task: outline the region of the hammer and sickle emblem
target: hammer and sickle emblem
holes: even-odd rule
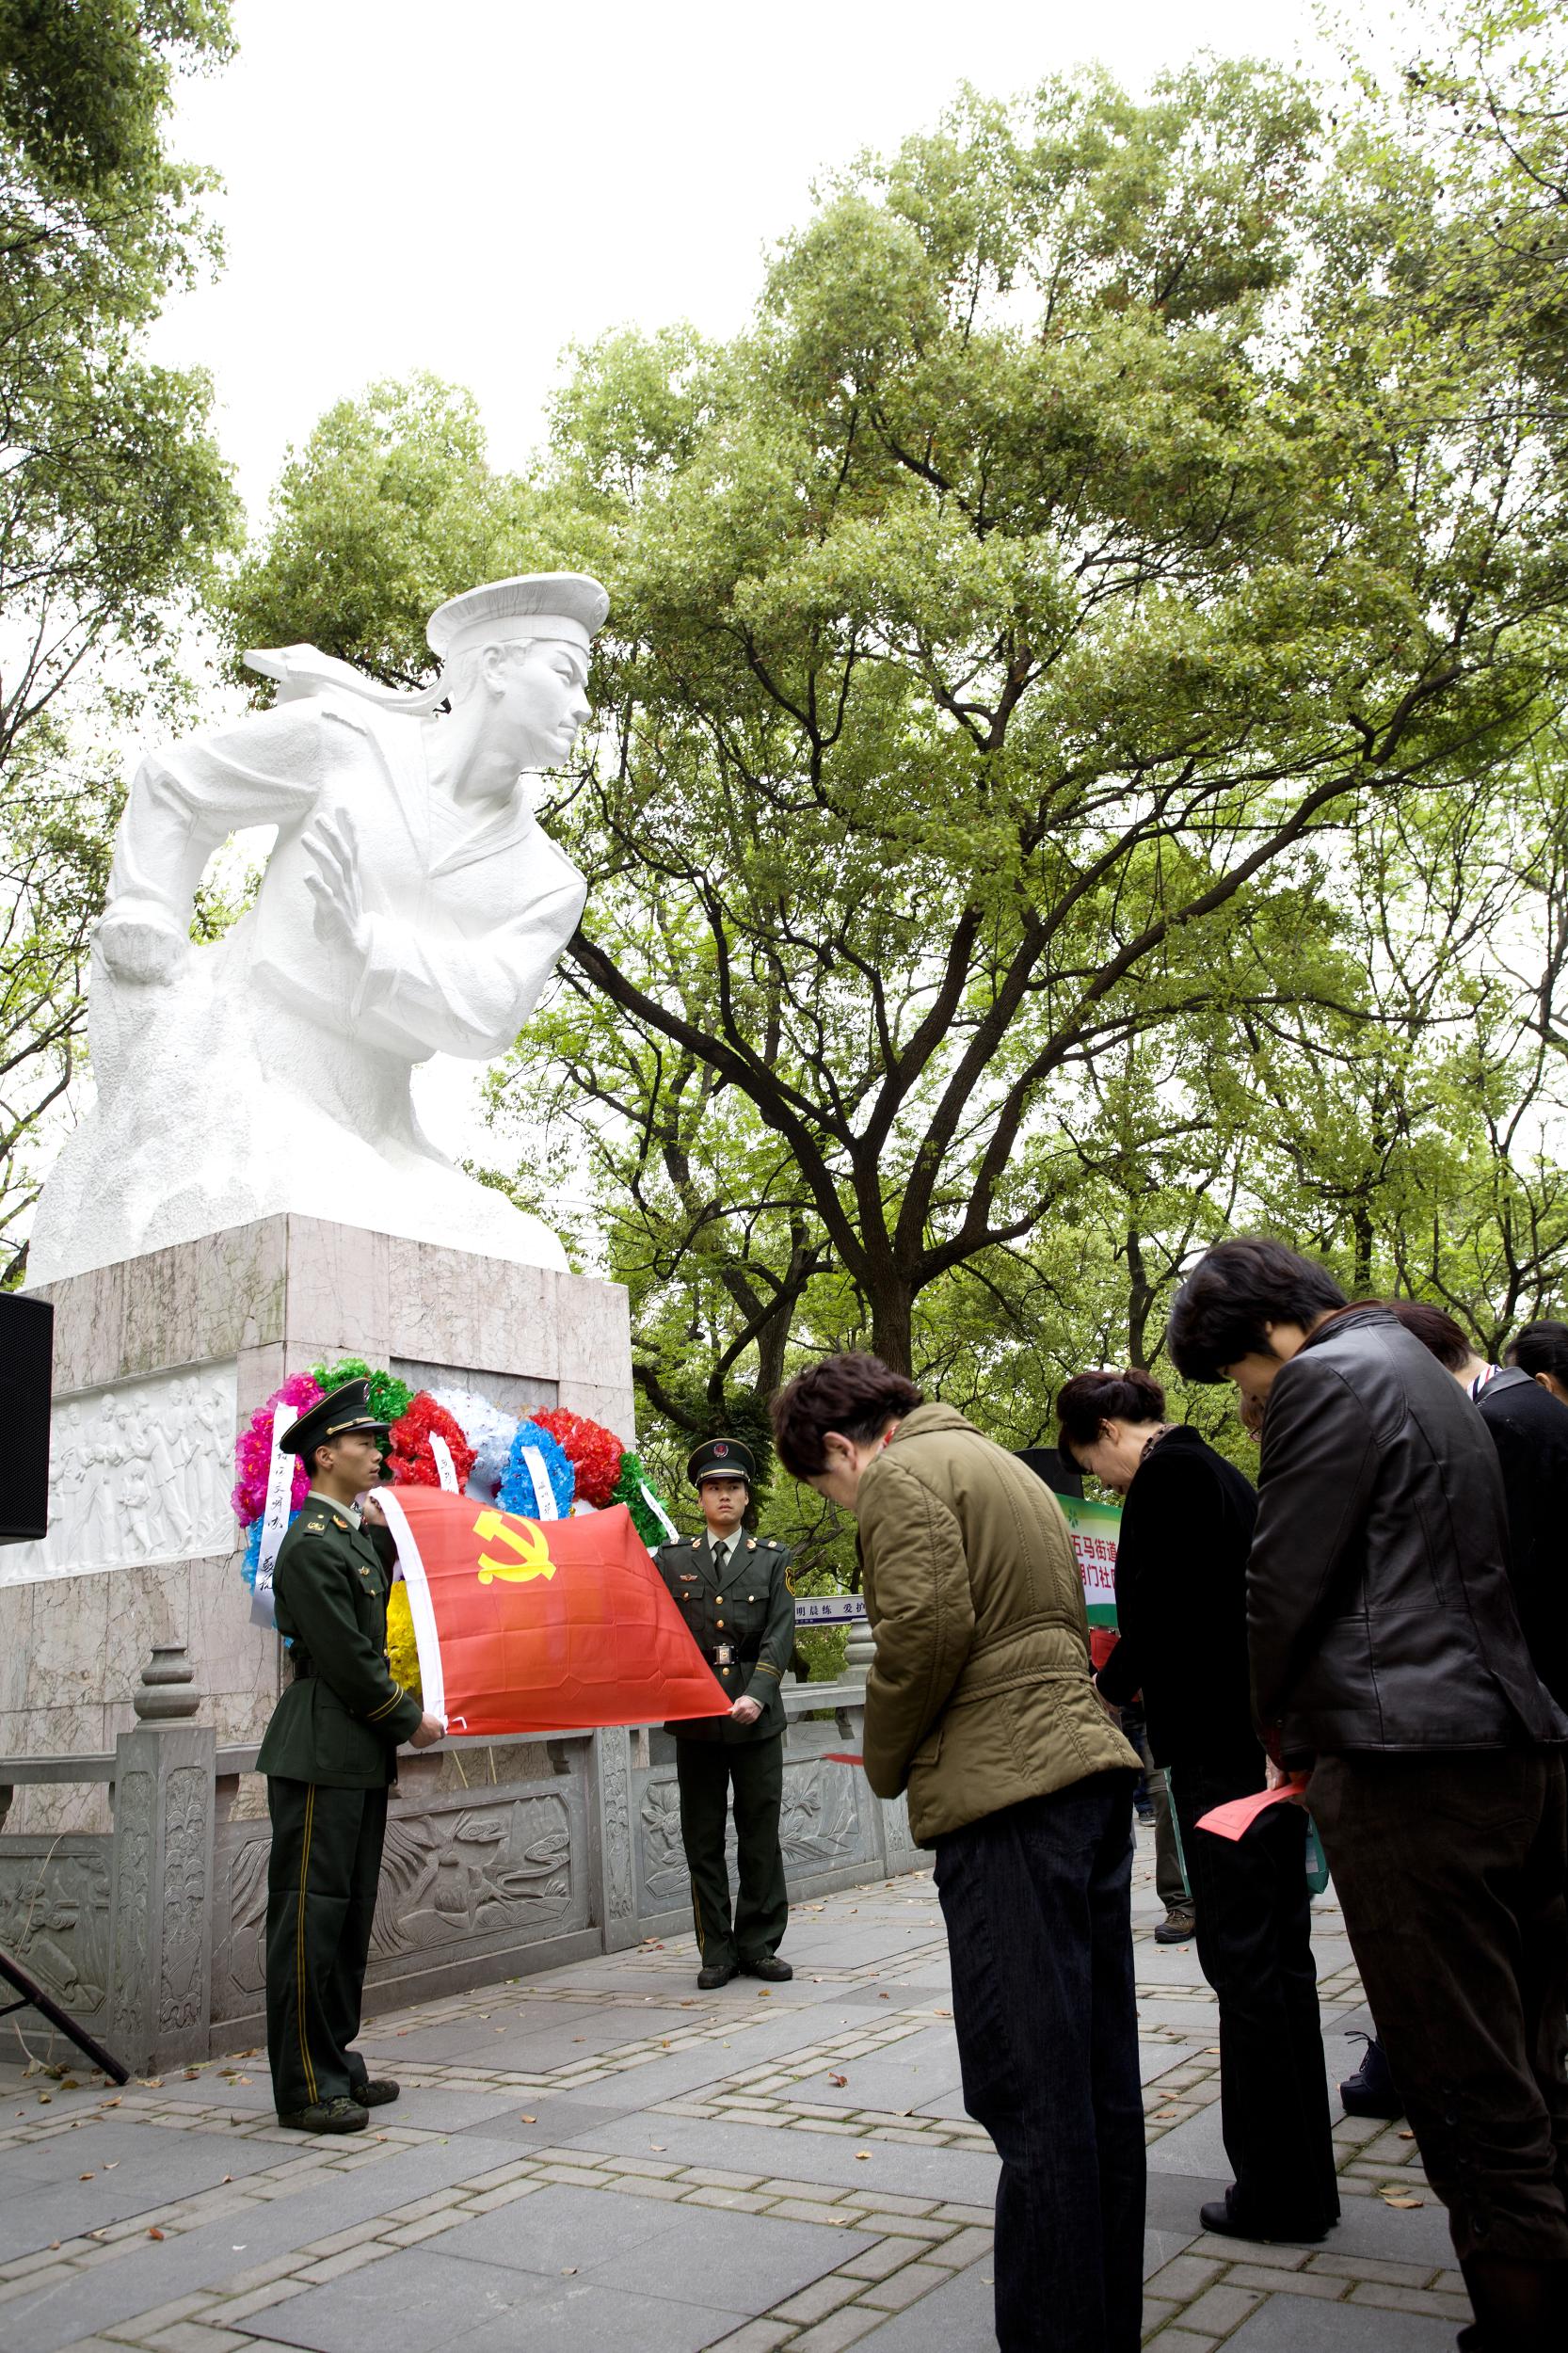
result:
[[[499,1542],[517,1557],[498,1560],[486,1553],[479,1554],[478,1581],[487,1585],[497,1578],[519,1583],[541,1576],[552,1579],[556,1572],[542,1531],[536,1523],[486,1509],[477,1516],[472,1531],[483,1542]]]

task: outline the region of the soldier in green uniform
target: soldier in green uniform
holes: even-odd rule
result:
[[[297,1419],[280,1443],[310,1466],[311,1492],[280,1545],[274,1576],[276,1625],[292,1641],[293,1679],[281,1695],[261,1747],[257,1769],[267,1776],[271,1825],[265,1954],[268,2051],[279,2121],[309,2132],[347,2133],[365,2128],[369,2108],[397,2098],[395,2082],[371,2079],[360,2056],[348,2048],[358,2035],[394,1755],[400,1740],[424,1748],[442,1737],[442,1724],[393,1680],[387,1662],[386,1624],[392,1549],[374,1501],[360,1512],[354,1498],[379,1482],[385,1426],[370,1415],[367,1381],[347,1382]]]
[[[786,1722],[780,1681],[794,1646],[793,1599],[785,1576],[791,1555],[783,1545],[747,1534],[743,1525],[756,1474],[751,1451],[737,1440],[714,1439],[695,1449],[687,1467],[702,1505],[708,1532],[701,1537],[666,1544],[654,1555],[662,1574],[699,1647],[731,1700],[728,1715],[667,1723],[676,1743],[682,1841],[689,1870],[703,1990],[721,1986],[741,1972],[776,1982],[791,1978],[793,1970],[775,1956],[788,1923],[788,1894],[778,1834]],[[732,1920],[725,1842],[731,1787],[737,1837],[739,1885]]]

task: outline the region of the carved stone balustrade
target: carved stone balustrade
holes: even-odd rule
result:
[[[200,1701],[182,1649],[157,1646],[133,1703],[139,1721],[108,1756],[0,1758],[0,1823],[15,1784],[96,1782],[111,1788],[112,1832],[0,1837],[0,1942],[139,2073],[256,2044],[264,2036],[264,1937],[269,1831],[254,1748],[217,1748],[214,1731],[189,1721]],[[456,1741],[402,1759],[392,1804],[366,1998],[370,2011],[462,1991],[685,1929],[691,1913],[680,1838],[673,1741],[656,1726],[636,1726],[502,1743]],[[876,1801],[857,1768],[828,1761],[828,1752],[859,1753],[865,1690],[854,1684],[789,1686],[782,1841],[792,1897],[799,1899],[920,1866],[903,1804]],[[15,2055],[17,2028],[39,2055],[50,2041],[40,2021],[7,2021],[0,2055]]]

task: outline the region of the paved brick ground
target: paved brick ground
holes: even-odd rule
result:
[[[794,1983],[698,1995],[690,1940],[667,1943],[376,2020],[364,2041],[375,2068],[396,2073],[405,2092],[358,2140],[309,2140],[277,2128],[259,2054],[124,2089],[0,2069],[0,2343],[10,2352],[264,2353],[273,2345],[327,2353],[429,2353],[459,2340],[473,2353],[982,2353],[990,2345],[992,2149],[962,2112],[941,1921],[929,1879],[920,1874],[795,1909],[787,1945]],[[1190,1949],[1155,1946],[1151,1857],[1144,1833],[1134,1909],[1150,2161],[1144,2340],[1173,2353],[1441,2353],[1468,2313],[1439,2209],[1399,2127],[1338,2125],[1345,2220],[1322,2249],[1253,2248],[1198,2234],[1197,2207],[1227,2179],[1218,2131],[1215,2012]],[[1328,1897],[1316,1908],[1330,2079],[1354,2061],[1346,2029],[1368,2024],[1336,1909]]]

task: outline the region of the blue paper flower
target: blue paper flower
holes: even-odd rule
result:
[[[568,1514],[575,1493],[575,1475],[571,1462],[558,1441],[536,1423],[524,1420],[516,1432],[499,1497],[502,1508],[526,1517],[538,1517],[539,1505],[529,1465],[523,1458],[523,1449],[536,1449],[545,1465],[554,1497],[557,1517]]]

